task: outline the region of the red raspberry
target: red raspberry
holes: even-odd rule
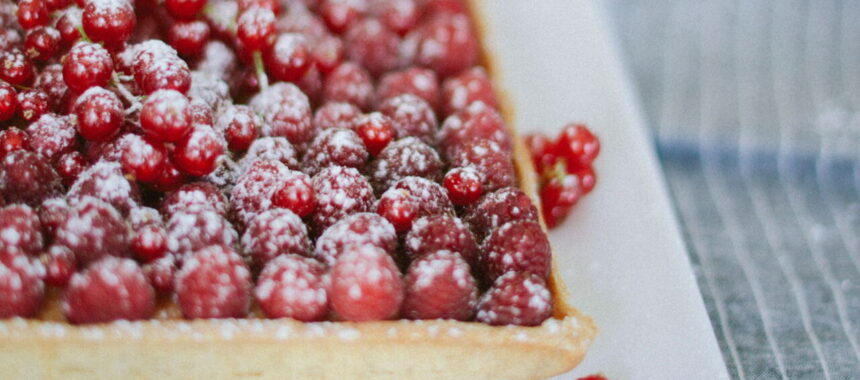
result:
[[[538,173],[543,173],[545,169],[555,165],[558,160],[557,148],[554,141],[541,134],[529,134],[525,136],[524,140],[531,154],[532,160],[535,168]]]
[[[474,207],[467,209],[463,218],[480,241],[493,230],[502,225],[512,221],[522,220],[538,222],[538,213],[530,198],[519,189],[512,187],[501,189],[483,196]]]
[[[319,105],[322,101],[323,78],[319,71],[314,67],[312,67],[295,83],[306,95],[313,106]]]
[[[312,217],[316,236],[339,220],[348,215],[359,212],[366,212],[371,209],[374,199],[373,191],[366,178],[359,173],[356,169],[334,166],[322,170],[311,179],[316,197],[316,210]]]
[[[55,168],[62,180],[62,184],[67,187],[72,185],[83,171],[87,168],[86,158],[79,151],[74,151],[61,155],[55,164]]]
[[[133,178],[141,182],[150,183],[157,181],[162,176],[167,158],[167,153],[163,144],[142,137],[137,135],[129,135],[124,138],[121,145],[122,155],[121,161],[123,170]]]
[[[388,1],[374,1],[371,5],[371,13],[375,14],[388,28],[401,35],[405,34],[416,26],[420,14],[418,1],[413,0],[392,0]]]
[[[54,110],[62,110],[66,109],[67,103],[71,97],[68,87],[63,79],[62,68],[62,64],[54,64],[46,65],[37,76],[34,84],[35,88],[40,90],[48,95],[50,108]]]
[[[361,110],[351,103],[337,102],[328,102],[318,108],[314,116],[313,125],[319,130],[331,128],[338,128],[351,129],[356,118],[361,115]]]
[[[481,298],[478,303],[476,320],[480,322],[492,325],[508,325],[537,326],[550,317],[552,313],[552,302],[551,295],[544,280],[539,276],[529,273],[508,272],[496,280],[493,285]]]
[[[293,84],[280,82],[262,90],[250,100],[250,105],[254,111],[261,115],[264,122],[261,132],[262,136],[284,136],[294,145],[302,146],[311,140],[314,135],[314,131],[311,122],[311,116],[312,112],[308,98],[298,87]]]
[[[472,140],[481,139],[487,139],[497,143],[503,151],[510,152],[512,144],[502,118],[499,113],[482,102],[475,102],[462,111],[448,117],[444,122],[437,136],[446,157],[450,158],[456,150]]]
[[[316,206],[316,201],[313,187],[311,177],[304,173],[296,171],[292,171],[286,176],[282,178],[282,183],[272,196],[272,202],[274,206],[290,210],[300,217],[304,218],[312,213]]]
[[[42,0],[22,0],[18,2],[17,15],[18,24],[24,29],[31,29],[39,26],[48,24],[50,21],[50,16],[48,13],[47,4]]]
[[[433,69],[441,77],[448,77],[459,73],[477,63],[479,51],[479,45],[468,16],[463,14],[453,14],[445,16],[434,17],[421,27],[410,33],[406,38],[404,50],[406,55],[415,64]]]
[[[13,86],[5,82],[0,81],[0,123],[10,119],[15,115],[18,105],[17,98],[17,94]]]
[[[130,242],[130,249],[141,262],[150,262],[159,259],[167,254],[167,233],[164,227],[159,224],[149,224],[144,226],[139,229],[132,232]]]
[[[493,281],[507,271],[530,272],[548,279],[550,269],[551,257],[551,249],[547,236],[538,223],[530,221],[514,221],[503,225],[492,232],[483,243],[481,250],[481,258],[488,280]]]
[[[91,87],[78,97],[74,104],[73,109],[78,121],[78,131],[86,139],[92,141],[106,141],[115,135],[122,125],[124,118],[122,102],[116,94],[101,87]]]
[[[402,233],[410,229],[414,220],[418,218],[418,205],[414,198],[406,191],[392,188],[383,193],[377,204],[377,213],[387,220],[393,225],[397,232]]]
[[[184,317],[188,319],[205,318],[239,318],[244,317],[248,314],[250,301],[250,293],[252,285],[251,274],[238,254],[231,249],[221,246],[211,246],[195,252],[185,259],[180,270],[176,275],[176,291],[177,299]]]
[[[409,176],[415,176],[424,178],[434,181],[442,180],[442,171],[443,164],[438,154],[433,148],[413,137],[406,137],[390,143],[368,166],[368,172],[377,192],[382,192],[390,187],[399,179]]]
[[[304,171],[311,176],[316,175],[321,170],[327,167],[334,166],[341,166],[362,169],[367,161],[368,157],[368,151],[362,141],[356,133],[351,130],[345,129],[326,129],[321,132],[313,141],[308,148],[302,161]]]
[[[569,167],[582,167],[590,165],[600,152],[600,145],[599,141],[586,126],[577,124],[571,124],[564,127],[556,142],[559,155],[565,158]]]
[[[290,318],[302,321],[315,321],[324,319],[328,310],[328,298],[327,294],[328,280],[324,266],[315,260],[291,254],[285,254],[270,261],[261,273],[254,291],[255,298],[268,318]]]
[[[18,113],[25,122],[32,122],[38,119],[49,111],[50,105],[50,100],[47,94],[40,90],[31,89],[20,92],[17,97],[18,107]]]
[[[345,52],[343,41],[338,37],[330,35],[325,35],[317,40],[317,42],[311,46],[312,51],[311,52],[315,66],[319,71],[326,74],[330,72],[343,61]]]
[[[418,138],[428,145],[435,145],[436,136],[438,124],[435,114],[429,104],[419,97],[409,94],[405,94],[389,98],[380,104],[378,111],[385,115],[392,121],[392,125],[397,132],[397,136],[401,138],[410,136]]]
[[[120,164],[115,162],[100,161],[92,165],[82,173],[68,191],[67,196],[70,200],[87,196],[91,196],[102,200],[110,204],[124,215],[132,209],[136,207],[140,198],[139,191],[135,183],[129,181],[123,175]]]
[[[96,86],[103,87],[107,85],[110,79],[113,68],[113,63],[110,54],[102,46],[95,43],[85,42],[82,41],[75,44],[63,59],[63,77],[68,87],[77,93],[81,93],[90,87]]]
[[[261,268],[277,256],[285,254],[295,254],[305,256],[309,254],[311,245],[306,226],[298,216],[289,210],[285,209],[274,209],[263,212],[252,219],[241,239],[241,243],[244,253],[250,256],[257,268]]]
[[[257,214],[272,208],[272,197],[282,184],[282,179],[292,171],[279,161],[262,159],[254,162],[238,179],[230,194],[230,199],[237,222],[241,226],[247,225]]]
[[[127,41],[134,31],[136,22],[135,11],[130,0],[89,0],[83,8],[82,21],[83,28],[89,38],[96,42],[101,42],[111,48],[118,48]]]
[[[380,248],[368,245],[354,246],[338,258],[331,271],[331,289],[329,294],[333,311],[345,320],[352,321],[363,321],[382,320],[394,318],[398,313],[404,297],[404,285],[396,265],[389,254]]]
[[[345,35],[346,54],[349,59],[366,68],[371,75],[377,77],[396,68],[400,62],[399,53],[400,39],[398,35],[389,29],[382,23],[374,18],[367,18],[357,22],[350,26]]]
[[[227,220],[214,211],[208,210],[198,210],[194,212],[178,212],[172,215],[166,224],[167,234],[167,250],[181,260],[189,254],[196,251],[212,245],[219,245],[232,248],[238,241],[238,233]]]
[[[166,9],[170,15],[178,19],[192,19],[203,10],[207,2],[206,0],[167,0],[163,2]]]
[[[368,4],[367,0],[323,0],[319,7],[319,12],[329,29],[336,33],[342,33],[359,18],[362,14],[366,12],[368,8]]]
[[[65,287],[77,269],[77,262],[73,253],[67,248],[63,246],[55,245],[48,249],[42,260],[45,268],[45,276],[44,281],[49,285],[59,287]]]
[[[279,81],[294,82],[300,79],[306,74],[313,64],[312,56],[308,42],[303,35],[292,33],[283,33],[278,35],[270,49],[267,50],[264,56],[265,65],[268,73],[274,80]]]
[[[86,158],[89,163],[96,163],[100,161],[120,162],[122,154],[122,138],[129,134],[127,133],[122,133],[111,138],[105,141],[85,141],[84,152]]]
[[[63,297],[62,309],[66,317],[71,323],[80,324],[108,322],[116,320],[142,320],[151,317],[155,308],[155,293],[140,267],[132,259],[127,259],[108,257],[94,263],[82,272],[74,274]]]
[[[0,251],[13,249],[32,255],[36,255],[42,250],[43,244],[40,219],[35,211],[28,206],[17,204],[10,204],[0,209]]]
[[[158,293],[165,294],[169,294],[173,292],[176,272],[175,256],[171,254],[168,254],[160,258],[151,262],[144,264],[142,268],[149,282]]]
[[[199,124],[195,124],[185,138],[176,143],[171,156],[174,165],[179,169],[185,173],[192,176],[204,176],[214,171],[218,165],[218,160],[224,153],[226,143],[221,135],[217,134],[210,125]]]
[[[192,117],[190,103],[186,97],[177,91],[168,89],[153,92],[145,101],[140,112],[140,126],[145,133],[156,141],[171,142],[181,141],[192,129]]]
[[[382,249],[390,255],[395,255],[397,247],[397,237],[394,227],[385,219],[376,214],[362,212],[345,217],[324,231],[317,240],[313,254],[316,258],[330,266],[334,265],[339,256],[350,249],[349,246],[360,245],[370,245]]]
[[[445,80],[442,86],[442,94],[440,98],[444,100],[440,111],[445,115],[450,115],[454,113],[465,109],[471,104],[477,101],[481,101],[491,108],[498,109],[498,104],[493,87],[492,82],[483,67],[475,67],[456,76]]]
[[[188,57],[196,57],[201,54],[210,35],[210,27],[206,22],[199,20],[191,21],[179,21],[175,22],[169,27],[167,39],[172,47],[176,49],[179,54]]]
[[[444,250],[455,252],[462,256],[473,269],[478,269],[478,247],[475,238],[469,229],[459,218],[449,215],[434,215],[418,219],[414,224],[404,240],[405,251],[411,259],[415,260],[433,252]]]
[[[30,150],[29,137],[25,132],[15,127],[10,127],[7,129],[0,131],[0,159],[1,159],[11,152],[19,150]]]
[[[46,159],[39,155],[25,150],[17,150],[5,155],[0,164],[0,195],[9,203],[24,203],[34,207],[38,205],[45,199],[52,197],[60,192],[61,186],[59,177]]]
[[[392,125],[392,121],[386,116],[378,112],[373,112],[368,114],[362,115],[355,119],[353,127],[371,155],[376,156],[394,139],[396,132]]]
[[[38,61],[47,61],[53,58],[59,50],[61,37],[58,31],[52,27],[38,27],[28,31],[25,38],[24,45],[24,50],[31,59]]]
[[[44,285],[41,278],[44,274],[44,269],[40,263],[31,259],[22,253],[13,250],[5,252],[0,252],[0,320],[15,317],[33,317],[38,311],[44,295]]]
[[[398,180],[392,187],[392,189],[403,190],[415,201],[418,208],[419,216],[435,215],[440,214],[453,214],[454,210],[452,204],[447,196],[445,191],[439,184],[427,179],[413,176],[409,176]]]
[[[67,219],[70,211],[70,207],[64,198],[57,197],[59,198],[50,198],[42,202],[38,209],[38,217],[44,234],[45,242],[51,242],[54,240],[57,228]]]
[[[127,217],[127,221],[132,230],[137,230],[151,224],[160,224],[163,222],[162,217],[158,210],[150,207],[141,206],[135,208],[130,211]]]
[[[236,35],[243,48],[247,51],[262,51],[272,45],[274,38],[276,17],[272,10],[261,7],[252,7],[241,12],[236,23]]]
[[[34,64],[27,58],[24,53],[16,49],[0,52],[0,79],[7,82],[12,85],[22,86],[26,86],[32,81],[34,74]]]
[[[578,176],[567,174],[562,172],[552,177],[544,184],[540,191],[540,196],[543,215],[546,221],[547,227],[552,228],[559,224],[567,215],[570,210],[584,194]]]
[[[231,104],[229,84],[217,73],[209,73],[197,70],[191,72],[192,84],[188,92],[188,96],[190,100],[192,119],[193,123],[212,125],[214,124],[214,110],[224,111],[228,111],[227,106]]]
[[[228,105],[219,109],[219,113],[216,122],[216,127],[218,131],[224,135],[227,141],[229,149],[235,152],[242,152],[248,149],[258,136],[262,121],[259,116],[255,114],[251,108],[245,105]]]
[[[371,106],[373,101],[374,87],[369,73],[359,65],[349,62],[344,62],[335,68],[327,75],[323,85],[323,100],[329,102],[345,102],[353,104],[363,110],[368,110]]]
[[[404,279],[406,295],[403,306],[403,313],[406,318],[413,319],[451,319],[465,321],[471,319],[473,315],[478,293],[476,282],[470,273],[470,267],[459,254],[446,250],[440,250],[428,254],[418,259],[411,264]]]
[[[193,213],[202,210],[209,210],[214,211],[220,215],[226,217],[229,210],[227,200],[223,193],[215,186],[209,183],[203,182],[196,182],[183,185],[176,190],[165,195],[161,202],[160,208],[163,215],[168,218],[179,212]]]
[[[56,230],[56,244],[69,248],[75,255],[77,261],[84,265],[94,262],[106,256],[126,256],[128,249],[128,228],[119,212],[109,204],[95,198],[87,196],[73,202],[70,208],[68,217]]]
[[[378,105],[390,99],[400,95],[409,94],[420,98],[429,104],[432,109],[439,109],[439,88],[438,79],[435,73],[431,70],[416,67],[412,67],[401,71],[387,73],[381,78],[377,88],[376,97]]]
[[[49,160],[53,161],[63,154],[73,151],[77,146],[76,132],[73,120],[68,116],[60,116],[53,114],[45,114],[27,128],[27,132],[29,139],[31,149]]]
[[[454,204],[462,206],[474,204],[480,197],[483,193],[483,185],[485,176],[472,166],[455,168],[446,173],[443,183],[449,197]]]
[[[265,160],[279,161],[287,167],[297,171],[300,167],[295,147],[284,137],[262,137],[255,140],[250,146],[248,150],[239,163],[240,168],[239,173],[245,173],[256,161]]]
[[[450,157],[450,166],[460,168],[471,167],[481,175],[484,189],[487,191],[492,191],[504,187],[512,186],[516,184],[516,174],[511,157],[510,152],[505,150],[493,141],[486,139],[474,139],[464,144],[454,151]]]

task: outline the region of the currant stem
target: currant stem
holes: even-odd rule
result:
[[[262,55],[260,51],[255,51],[253,54],[254,65],[259,84],[260,90],[268,88],[268,78],[263,64]]]
[[[84,29],[83,29],[82,25],[77,25],[76,28],[78,31],[80,35],[81,40],[85,41],[86,42],[92,42],[92,41],[88,36]]]
[[[112,72],[112,81],[120,93],[130,104],[132,106],[139,102],[138,98],[136,97],[123,85],[119,76],[116,72]]]

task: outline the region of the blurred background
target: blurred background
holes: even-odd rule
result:
[[[860,379],[860,148],[860,1],[820,0],[761,0],[739,1],[713,0],[603,0],[648,122],[651,127],[707,308],[730,373],[737,379]]]

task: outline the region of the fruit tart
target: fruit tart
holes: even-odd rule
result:
[[[0,5],[0,355],[3,378],[460,378],[513,379],[542,378],[567,371],[581,361],[597,330],[591,320],[571,307],[552,257],[542,218],[534,203],[535,177],[528,151],[511,126],[504,95],[494,89],[492,60],[480,43],[480,12],[475,4],[458,0],[163,0],[4,0]]]

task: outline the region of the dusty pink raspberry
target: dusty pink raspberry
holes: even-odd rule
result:
[[[162,214],[168,218],[178,212],[192,212],[200,210],[212,210],[222,216],[227,216],[229,209],[227,200],[223,193],[214,185],[206,182],[196,182],[183,185],[178,189],[169,193],[162,199],[160,207]]]
[[[174,290],[175,275],[177,270],[175,262],[176,262],[175,256],[171,254],[168,254],[158,259],[147,263],[142,266],[143,271],[149,282],[158,293],[165,294],[169,294]]]
[[[275,257],[286,254],[294,254],[306,256],[310,253],[311,242],[308,236],[307,228],[301,219],[289,209],[276,208],[264,212],[253,218],[242,236],[241,241],[243,252],[251,258],[256,268],[262,268]]]
[[[342,219],[324,231],[316,241],[316,246],[313,253],[314,257],[330,266],[334,264],[338,257],[354,245],[371,245],[382,249],[392,256],[396,254],[397,244],[397,236],[393,226],[385,218],[373,213],[356,213]]]
[[[494,109],[479,101],[473,103],[466,108],[446,118],[436,137],[446,158],[450,158],[457,149],[472,140],[479,139],[487,139],[497,143],[502,150],[510,153],[512,145],[510,137],[500,114]]]
[[[401,95],[408,94],[415,96],[423,100],[430,105],[431,109],[438,109],[439,105],[439,86],[438,79],[435,73],[431,70],[416,67],[412,67],[401,71],[387,73],[380,80],[378,85],[376,94],[377,104],[381,104],[390,99]]]
[[[57,197],[48,199],[42,202],[38,209],[38,214],[43,233],[44,238],[46,242],[52,242],[56,234],[56,231],[59,226],[68,216],[70,208],[65,199]]]
[[[96,198],[86,196],[73,201],[71,205],[68,218],[57,227],[55,243],[69,248],[75,255],[77,261],[84,265],[94,262],[106,256],[128,256],[128,228],[121,214],[111,205]]]
[[[71,323],[79,324],[108,322],[116,320],[138,320],[147,319],[153,314],[155,306],[155,293],[138,264],[130,259],[108,257],[95,262],[86,269],[72,276],[63,298],[62,306],[64,314]]]
[[[504,187],[514,186],[516,183],[516,172],[512,161],[510,152],[506,151],[493,141],[486,139],[474,139],[460,146],[449,158],[450,166],[456,168],[462,168],[471,167],[480,174],[483,179],[483,191],[492,191]]]
[[[475,206],[468,208],[464,214],[464,221],[468,224],[479,240],[481,240],[494,229],[508,222],[520,220],[533,221],[538,221],[538,212],[529,197],[519,189],[512,187],[500,189],[492,193],[484,195]]]
[[[384,24],[374,18],[366,18],[353,24],[347,31],[344,39],[347,57],[367,69],[370,74],[377,77],[396,68],[399,64],[399,52],[400,38]]]
[[[234,216],[240,226],[247,225],[254,216],[273,207],[273,202],[272,198],[276,191],[280,188],[284,178],[292,171],[279,161],[262,159],[255,162],[241,175],[232,189],[230,195]]]
[[[480,322],[492,325],[510,325],[537,326],[550,317],[552,313],[552,302],[551,295],[544,280],[538,275],[527,273],[508,272],[497,279],[490,289],[482,296],[478,303],[476,319]]]
[[[222,245],[226,247],[232,247],[238,242],[238,233],[227,220],[216,212],[209,210],[197,210],[192,212],[178,212],[172,215],[166,224],[167,232],[167,250],[181,259],[186,255],[211,245]]]
[[[360,137],[353,130],[343,129],[332,129],[323,130],[313,141],[308,148],[305,154],[302,162],[304,171],[309,175],[314,176],[321,170],[330,166],[339,166],[355,168],[361,170],[365,164],[369,156],[368,152]]]
[[[397,137],[401,138],[410,136],[418,138],[425,143],[432,146],[436,143],[436,135],[438,127],[438,122],[434,112],[430,105],[422,99],[409,93],[388,98],[379,105],[379,111],[390,119],[393,127],[397,133]]]
[[[465,224],[459,218],[449,215],[434,215],[421,218],[414,222],[412,228],[406,236],[404,243],[407,255],[414,260],[436,251],[443,250],[454,252],[462,256],[472,269],[477,269],[478,259],[478,245],[472,233]]]
[[[363,110],[369,110],[373,102],[374,90],[372,79],[369,73],[359,65],[349,62],[344,62],[336,67],[333,71],[328,74],[323,84],[323,100],[327,102],[343,102],[350,103]]]
[[[94,164],[82,173],[70,188],[67,196],[68,200],[79,199],[88,195],[102,200],[110,204],[122,213],[126,214],[137,205],[140,198],[138,187],[123,176],[121,165],[116,162],[101,161]]]
[[[478,291],[476,283],[470,272],[470,267],[459,254],[446,250],[440,250],[426,255],[413,262],[409,267],[404,279],[406,295],[403,306],[403,314],[406,318],[415,319],[451,319],[464,321],[472,318],[477,298]]]
[[[256,139],[251,145],[246,153],[239,162],[239,173],[243,173],[255,162],[262,159],[279,161],[291,169],[297,170],[301,167],[297,158],[298,155],[293,145],[285,137],[264,137]]]
[[[0,162],[0,195],[9,203],[24,203],[34,207],[38,206],[43,200],[59,194],[61,187],[60,178],[45,158],[33,152],[22,150],[17,150],[5,155]]]
[[[433,70],[441,77],[447,77],[458,73],[474,65],[478,61],[479,44],[467,15],[463,14],[448,14],[448,15],[432,17],[425,24],[411,32],[403,42],[403,55],[413,63]]]
[[[188,319],[207,318],[240,318],[246,316],[249,310],[252,281],[251,275],[240,256],[230,248],[215,245],[196,251],[184,260],[181,268],[177,274],[175,288],[178,302],[184,317]]]
[[[292,254],[286,254],[269,261],[259,276],[254,293],[255,298],[268,318],[290,318],[302,321],[315,321],[324,319],[328,310],[328,277],[324,266],[315,260]]]
[[[151,224],[163,224],[163,219],[162,214],[156,209],[150,207],[140,206],[142,207],[137,207],[131,210],[126,218],[130,228],[133,230],[139,229]]]
[[[439,182],[442,177],[443,164],[438,154],[433,148],[413,137],[406,137],[390,143],[369,165],[367,170],[376,191],[381,193],[392,186],[396,182],[402,178],[409,176],[416,176]]]
[[[391,189],[401,190],[407,192],[416,203],[419,217],[424,216],[442,214],[453,214],[454,210],[445,190],[437,183],[422,177],[409,176],[402,178],[394,183]]]
[[[30,146],[33,151],[52,161],[56,160],[62,154],[67,153],[75,149],[78,143],[74,124],[70,116],[60,116],[48,113],[43,115],[36,121],[31,124],[26,130],[29,137]]]
[[[44,267],[37,261],[30,258],[21,252],[13,250],[5,251],[0,250],[0,319],[16,317],[31,317],[35,315],[39,308],[43,298],[44,286],[42,279],[44,275]]]
[[[443,115],[449,115],[464,109],[476,101],[480,101],[492,108],[498,109],[497,102],[492,83],[484,68],[480,67],[474,67],[456,76],[445,80],[442,86],[442,102],[441,111]]]
[[[318,108],[315,113],[313,122],[316,129],[319,130],[331,128],[338,128],[351,129],[353,125],[353,121],[362,114],[361,110],[353,104],[345,102],[327,102]]]
[[[312,183],[316,197],[316,209],[312,217],[315,235],[317,235],[344,217],[354,213],[369,211],[373,205],[374,197],[373,190],[367,180],[356,169],[334,166],[322,170],[312,178]]]
[[[46,253],[41,258],[45,268],[45,273],[44,280],[46,284],[58,287],[65,287],[77,269],[77,261],[73,253],[66,247],[58,245],[53,245],[47,249]]]
[[[311,109],[308,97],[295,85],[289,83],[279,82],[264,89],[250,100],[249,104],[263,119],[263,127],[260,132],[264,136],[284,136],[294,145],[301,146],[309,142],[313,136],[314,132],[311,121]]]
[[[390,319],[396,317],[400,309],[404,296],[404,287],[400,272],[390,255],[380,248],[369,245],[354,246],[339,257],[331,270],[331,286],[329,295],[332,308],[339,316],[348,321],[365,321]]]
[[[513,221],[505,224],[495,230],[487,237],[482,246],[480,258],[488,280],[492,281],[508,271],[525,272],[533,273],[545,279],[549,276],[551,261],[551,248],[546,234],[538,223],[530,221]]]
[[[37,213],[27,205],[19,204],[10,204],[0,209],[0,251],[7,250],[17,250],[32,255],[36,255],[42,250],[43,244],[43,236],[41,230],[41,225],[39,217]]]

